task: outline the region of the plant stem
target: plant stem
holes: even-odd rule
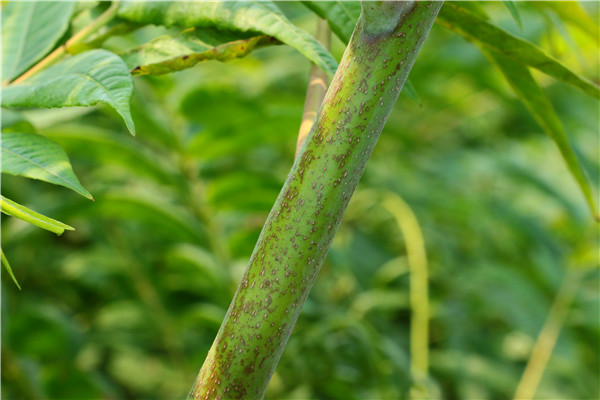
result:
[[[581,280],[584,274],[582,270],[573,268],[569,269],[555,298],[552,305],[547,318],[540,332],[518,386],[515,393],[514,400],[520,400],[533,399],[552,353],[562,327],[577,293]]]
[[[387,195],[382,203],[394,217],[401,231],[406,243],[406,250],[410,271],[410,299],[411,313],[410,336],[410,370],[413,383],[410,392],[410,398],[428,398],[427,388],[429,349],[429,309],[428,286],[428,266],[424,239],[417,219],[409,205],[399,195]]]
[[[328,76],[323,70],[313,63],[310,70],[309,81],[307,90],[301,124],[297,140],[296,157],[300,152],[301,148],[305,141],[316,118],[317,114],[327,90],[328,84]],[[326,20],[319,18],[317,21],[317,28],[316,39],[322,44],[325,49],[329,50],[331,39],[331,32]]]
[[[69,47],[70,47],[83,42],[98,30],[112,20],[116,16],[119,6],[119,2],[114,1],[108,9],[89,25],[70,38],[67,42],[57,48],[23,74],[13,81],[12,84],[19,84],[31,76],[55,63],[67,53],[69,53]]]
[[[355,189],[373,149],[442,3],[421,1],[409,4],[397,2],[403,12],[380,15],[381,23],[390,30],[373,30],[373,23],[360,19],[306,141],[292,168],[267,220],[227,314],[189,395],[192,399],[221,399],[225,398],[262,399],[268,384],[329,248],[351,196]],[[384,3],[363,2],[363,17],[367,7],[378,7]]]

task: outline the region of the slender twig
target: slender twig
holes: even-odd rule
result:
[[[521,400],[532,399],[536,393],[537,389],[552,353],[562,327],[577,293],[579,285],[583,276],[583,271],[571,268],[567,273],[550,309],[548,316],[539,334],[525,369],[515,393],[514,400]]]
[[[19,77],[12,82],[12,84],[17,84],[22,82],[31,76],[55,63],[68,52],[69,47],[83,42],[103,26],[112,20],[116,16],[119,6],[119,2],[113,2],[109,8],[94,21],[89,25],[70,38],[67,42],[57,48]]]
[[[309,78],[309,83],[307,89],[301,125],[299,131],[296,150],[296,156],[298,155],[303,144],[314,122],[328,87],[328,78],[326,73],[316,65],[312,63]],[[326,20],[318,18],[317,23],[317,29],[316,38],[328,51],[330,47],[331,37],[331,32]]]

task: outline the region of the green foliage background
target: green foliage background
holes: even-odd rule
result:
[[[2,218],[2,245],[23,288],[22,292],[3,274],[2,289],[2,388],[4,399],[184,398],[217,331],[267,215],[292,163],[310,64],[292,48],[277,46],[257,50],[245,58],[225,63],[210,62],[169,76],[136,78],[132,112],[138,137],[130,137],[117,113],[105,107],[25,111],[40,133],[64,146],[82,185],[94,195],[94,203],[59,186],[3,175],[2,191],[7,197],[76,228],[59,237],[12,218]],[[598,230],[555,145],[543,133],[502,78],[473,45],[436,24],[410,76],[419,98],[402,96],[390,118],[267,392],[269,399],[393,399],[406,397],[410,385],[408,352],[410,313],[405,242],[393,219],[376,201],[374,194],[397,193],[413,208],[423,230],[430,267],[431,335],[431,390],[444,398],[511,398],[549,308],[569,268],[588,268],[537,394],[539,398],[598,398],[600,365]],[[501,4],[487,6],[495,23],[542,46],[577,71],[598,81],[598,46],[577,30],[569,29],[567,41],[537,10],[522,6],[523,32]],[[600,166],[598,137],[599,117],[597,102],[572,88],[538,74],[592,182],[597,199]],[[148,27],[106,43],[114,52],[155,37],[160,28]],[[315,20],[300,4],[283,4],[282,8],[295,23],[311,31]],[[335,40],[333,52],[339,59],[344,46]]]

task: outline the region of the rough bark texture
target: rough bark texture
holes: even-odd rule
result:
[[[423,2],[400,3],[393,13],[382,13],[375,3],[363,3],[363,12],[327,93],[316,121],[289,174],[281,192],[266,222],[248,266],[221,327],[190,394],[192,399],[258,399],[262,398],[304,303],[315,280],[352,194],[419,51],[441,6],[441,2]],[[390,8],[389,3],[378,6]],[[386,30],[376,27],[377,22]]]

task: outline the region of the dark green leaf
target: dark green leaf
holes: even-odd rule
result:
[[[557,145],[568,168],[580,187],[584,195],[592,214],[598,219],[594,198],[588,181],[558,117],[552,105],[543,90],[537,83],[527,67],[500,53],[483,49],[487,53],[494,64],[496,64],[517,95],[544,131]]]
[[[2,5],[1,21],[2,25],[2,82],[9,81],[22,73],[35,62],[51,50],[54,45],[67,29],[69,20],[74,8],[74,2],[26,2],[10,1]]]
[[[509,11],[521,29],[523,28],[521,17],[515,1],[513,0],[503,0],[503,2],[506,7]]]
[[[327,20],[331,29],[342,42],[348,44],[361,11],[360,2],[356,1],[303,1],[303,4],[313,11],[320,17]]]
[[[127,2],[123,3],[119,12],[120,17],[136,22],[157,24],[169,26],[198,27],[206,27],[247,32],[259,32],[272,36],[296,49],[332,76],[338,65],[329,52],[313,37],[290,22],[280,10],[271,2],[245,1],[229,1],[227,2]]]
[[[0,256],[2,265],[4,266],[10,276],[17,287],[21,290],[21,288],[16,278],[8,261],[2,249],[0,247]]]
[[[446,3],[438,16],[438,21],[443,25],[470,39],[480,43],[486,47],[513,59],[521,64],[535,68],[553,77],[558,80],[573,86],[581,90],[585,93],[595,98],[600,98],[600,88],[592,82],[576,74],[536,46],[522,39],[516,37],[491,24],[472,12],[450,3]]]
[[[3,132],[0,148],[2,157],[1,164],[1,172],[41,180],[69,188],[92,200],[91,194],[82,186],[73,172],[68,156],[60,146],[44,136],[31,133],[15,132]]]
[[[37,74],[18,85],[12,85],[4,88],[2,94],[2,107],[40,107],[51,108],[77,106],[91,106],[99,103],[103,103],[112,107],[121,115],[131,133],[135,135],[135,129],[130,113],[130,99],[133,89],[133,80],[124,62],[116,55],[105,50],[91,50],[68,59]]]
[[[0,196],[0,208],[1,212],[15,217],[31,224],[50,231],[60,236],[65,230],[74,230],[74,228],[61,222],[45,216],[19,204],[3,196]]]
[[[133,75],[158,75],[178,71],[192,67],[200,62],[211,60],[225,61],[243,57],[255,49],[268,45],[279,43],[277,39],[263,35],[247,38],[236,40],[235,36],[230,34],[221,35],[215,32],[199,30],[195,28],[189,28],[175,36],[166,35],[155,39],[148,43],[144,44],[121,55]]]

